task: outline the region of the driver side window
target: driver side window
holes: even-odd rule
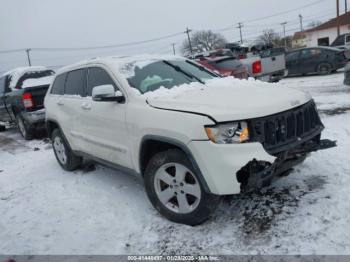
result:
[[[97,86],[104,85],[113,85],[116,91],[118,90],[118,89],[112,78],[110,76],[104,69],[97,67],[90,67],[92,68],[88,68],[88,72],[87,91],[87,96],[92,96],[92,89]]]

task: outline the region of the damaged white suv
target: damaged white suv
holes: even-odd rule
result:
[[[222,78],[190,60],[176,57],[114,57],[85,61],[62,69],[58,72],[45,98],[47,128],[52,140],[54,151],[59,164],[66,170],[70,171],[79,167],[84,157],[106,165],[139,174],[143,176],[147,193],[152,204],[162,215],[175,222],[193,225],[199,224],[206,220],[218,204],[220,196],[234,194],[268,185],[272,178],[290,171],[293,166],[303,161],[310,152],[335,146],[335,142],[320,139],[323,128],[314,103],[310,96],[302,92],[253,80],[239,80],[231,78]]]

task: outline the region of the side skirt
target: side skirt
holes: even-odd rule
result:
[[[117,164],[107,161],[97,157],[91,155],[80,151],[73,151],[74,153],[75,154],[79,156],[92,161],[96,163],[101,165],[106,166],[124,173],[130,174],[130,175],[142,177],[142,175],[134,170]]]

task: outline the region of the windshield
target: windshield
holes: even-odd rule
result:
[[[189,61],[185,60],[166,60],[162,61],[157,61],[150,63],[143,67],[135,66],[133,76],[127,78],[128,81],[131,87],[135,88],[141,92],[142,94],[151,91],[164,87],[170,89],[176,86],[184,84],[188,84],[192,82],[199,82],[203,83],[208,80],[218,76],[215,74]]]

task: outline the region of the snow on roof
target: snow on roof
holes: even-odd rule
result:
[[[125,56],[117,56],[99,57],[81,61],[67,66],[63,67],[57,71],[57,75],[71,70],[77,68],[97,63],[107,64],[111,66],[123,75],[128,76],[126,75],[132,76],[132,69],[137,66],[142,68],[150,63],[161,60],[183,60],[186,59],[180,56],[168,55],[159,55],[143,54],[145,55]]]
[[[47,77],[36,78],[32,78],[28,79],[23,82],[22,88],[26,88],[30,87],[46,85],[50,85],[52,81],[54,76],[45,76]]]
[[[22,76],[27,73],[38,72],[48,70],[46,67],[42,66],[33,66],[31,67],[20,67],[7,72],[4,74],[2,75],[7,75],[11,76],[10,82],[9,85],[10,88],[13,89],[15,88],[17,83]]]
[[[324,30],[332,28],[336,28],[339,23],[339,26],[350,25],[350,11],[348,12],[343,14],[338,17],[332,19],[320,25],[305,31],[306,32],[312,32],[317,31]]]

